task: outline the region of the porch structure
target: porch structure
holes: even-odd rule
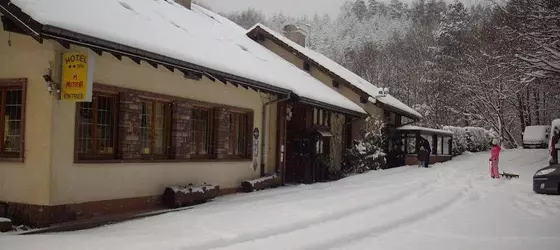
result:
[[[437,129],[428,128],[410,125],[400,126],[389,131],[388,145],[387,164],[388,168],[409,165],[415,165],[419,164],[418,158],[417,154],[419,150],[420,141],[424,139],[428,141],[431,147],[430,164],[447,161],[452,159],[452,148],[453,132]]]

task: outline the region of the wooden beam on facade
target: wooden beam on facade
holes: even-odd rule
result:
[[[121,60],[122,60],[122,56],[118,54],[115,53],[111,53],[116,59]]]
[[[100,56],[102,56],[103,51],[98,49],[92,48],[90,48],[91,50]]]
[[[60,45],[66,49],[70,49],[70,43],[66,41],[60,40],[56,40]]]
[[[360,96],[360,103],[367,103],[369,98],[369,96]]]
[[[174,72],[174,67],[173,67],[169,65],[164,65],[164,67],[168,69],[170,72]]]
[[[157,69],[158,67],[157,63],[151,62],[152,61],[147,61],[151,66]]]
[[[139,65],[141,64],[141,60],[139,58],[131,57],[130,58],[130,59]]]
[[[207,73],[205,73],[205,76],[209,79],[214,82],[216,81],[216,78],[211,75]]]
[[[225,78],[221,77],[215,77],[224,84],[227,85],[227,80]]]

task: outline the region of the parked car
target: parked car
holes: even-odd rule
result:
[[[534,192],[542,194],[553,194],[560,195],[560,164],[554,164],[556,165],[551,165],[544,168],[538,170],[533,177],[533,188]]]
[[[523,148],[541,148],[545,149],[548,148],[548,144],[551,128],[551,126],[545,125],[538,125],[534,126],[529,126],[525,127],[525,130],[523,134]]]

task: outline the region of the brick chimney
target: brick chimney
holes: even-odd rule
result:
[[[291,24],[288,25],[286,25],[283,29],[283,33],[287,38],[300,45],[305,48],[306,38],[306,32],[295,25]]]
[[[191,9],[192,0],[175,0],[175,2],[183,6],[188,9]]]

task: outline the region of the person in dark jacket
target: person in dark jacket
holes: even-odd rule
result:
[[[420,162],[420,166],[427,168],[429,167],[430,156],[431,150],[429,142],[425,139],[421,139],[420,141],[420,145],[418,154],[418,158]]]
[[[422,140],[419,141],[417,156],[419,164],[418,168],[419,167],[424,167],[424,154],[425,150],[424,141]]]

